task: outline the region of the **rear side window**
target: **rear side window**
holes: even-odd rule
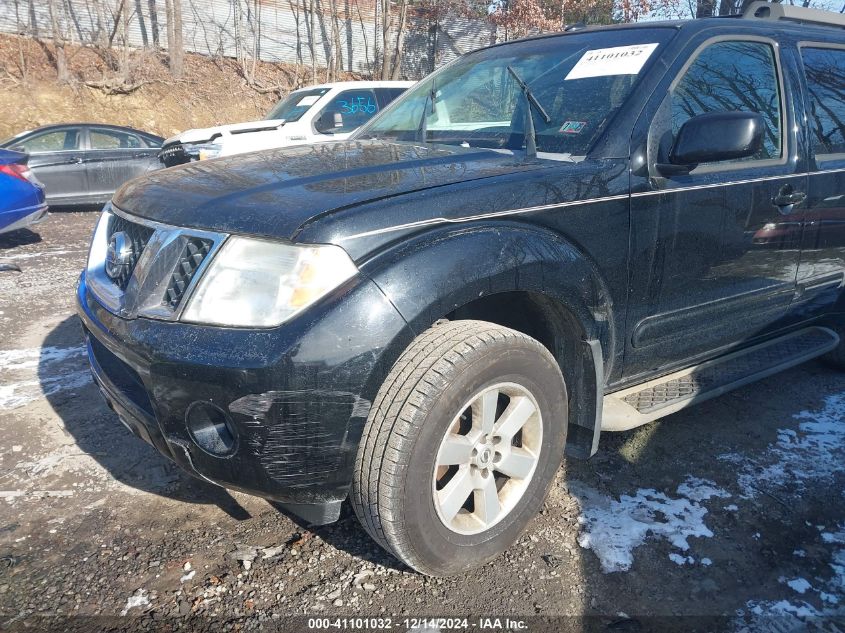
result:
[[[22,146],[27,153],[37,153],[61,151],[76,150],[79,146],[79,129],[69,129],[67,130],[58,130],[35,135],[20,142],[15,144],[15,147]]]
[[[158,139],[151,137],[146,136],[142,136],[141,139],[144,144],[148,147],[153,148],[160,148],[162,145],[162,141]]]
[[[386,90],[389,96],[389,101],[391,101],[399,96],[404,92],[405,92],[406,88],[389,88]]]
[[[393,100],[404,92],[405,88],[376,88],[375,91],[380,100],[382,107],[386,107]]]
[[[813,147],[816,154],[838,154],[845,153],[845,50],[816,48],[802,48],[802,57],[809,95],[810,121]]]
[[[89,140],[91,149],[131,149],[143,147],[143,144],[137,136],[122,131],[102,129],[91,129],[89,133]]]
[[[780,93],[773,48],[765,42],[724,41],[712,44],[699,54],[672,91],[671,98],[673,137],[688,119],[706,113],[735,111],[756,112],[763,116],[766,127],[761,152],[745,160],[778,159],[781,155],[781,126]]]

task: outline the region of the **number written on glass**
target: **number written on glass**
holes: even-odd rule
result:
[[[340,109],[341,114],[348,115],[352,115],[360,113],[373,114],[377,111],[377,107],[371,96],[361,96],[348,100],[338,100],[337,103]]]

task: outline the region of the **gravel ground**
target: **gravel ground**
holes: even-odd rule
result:
[[[424,578],[397,563],[368,539],[347,507],[335,525],[310,529],[263,500],[213,487],[183,473],[129,433],[103,403],[87,372],[80,329],[73,309],[73,290],[97,213],[57,212],[35,230],[0,236],[0,261],[17,263],[23,272],[0,272],[0,628],[115,630],[309,630],[308,617],[382,616],[398,631],[412,629],[418,616],[469,618],[466,627],[496,630],[616,630],[836,631],[845,629],[845,466],[845,377],[815,361],[632,432],[603,436],[600,453],[588,462],[570,462],[563,468],[544,508],[517,544],[496,561],[461,577],[443,580]]]

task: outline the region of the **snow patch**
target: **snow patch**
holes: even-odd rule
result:
[[[629,570],[633,564],[633,550],[643,544],[649,537],[666,539],[676,548],[686,553],[690,548],[689,537],[712,537],[713,533],[705,525],[704,518],[708,511],[697,501],[718,497],[730,496],[712,482],[692,477],[688,478],[678,489],[681,498],[672,498],[653,489],[640,489],[633,495],[622,495],[617,501],[580,482],[570,482],[569,489],[574,494],[581,510],[578,520],[583,529],[577,541],[581,547],[592,550],[598,557],[604,572],[608,573]],[[678,564],[693,563],[695,559],[686,555],[675,554],[669,557]]]
[[[787,489],[794,494],[800,494],[810,481],[829,480],[834,474],[845,472],[845,462],[841,458],[842,448],[845,444],[845,392],[825,398],[823,409],[814,412],[803,411],[793,416],[800,421],[798,430],[784,429],[779,430],[776,442],[768,447],[760,459],[753,459],[733,453],[721,454],[718,459],[741,466],[737,480],[745,498],[757,497],[761,488],[770,491],[774,488]]]
[[[86,370],[75,371],[59,376],[48,376],[38,380],[27,380],[9,384],[0,385],[0,410],[7,409],[15,409],[21,407],[42,397],[47,397],[62,391],[84,387],[91,382],[90,372]]]
[[[85,349],[82,345],[65,348],[53,347],[0,350],[0,410],[16,409],[41,398],[50,396],[59,392],[84,387],[91,382],[90,370],[84,365]]]
[[[669,553],[669,559],[673,562],[680,566],[688,564],[694,564],[695,560],[692,556],[683,556],[676,553]]]
[[[151,605],[146,595],[146,590],[142,589],[138,589],[135,594],[134,594],[128,598],[125,606],[119,615],[126,616],[129,610],[133,608],[141,608]]]
[[[785,578],[780,578],[779,581],[785,584],[798,593],[804,595],[808,590],[812,590],[812,586],[806,579],[802,578],[798,578],[787,581]]]
[[[758,616],[794,616],[801,618],[819,617],[823,614],[811,605],[805,602],[794,604],[786,600],[776,601],[751,601],[747,603],[748,612]]]
[[[731,496],[728,492],[716,486],[714,482],[704,479],[691,476],[688,476],[686,481],[677,487],[677,493],[693,501],[699,502],[708,500],[714,497],[723,498],[730,498]]]
[[[77,346],[68,348],[50,347],[40,347],[11,350],[0,350],[0,368],[8,371],[34,367],[38,365],[64,361],[69,358],[85,355],[85,346]]]

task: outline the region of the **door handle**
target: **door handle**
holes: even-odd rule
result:
[[[779,212],[783,215],[790,215],[793,211],[795,205],[800,204],[807,198],[805,192],[796,192],[792,186],[788,184],[782,187],[772,201],[773,205],[778,207]]]

